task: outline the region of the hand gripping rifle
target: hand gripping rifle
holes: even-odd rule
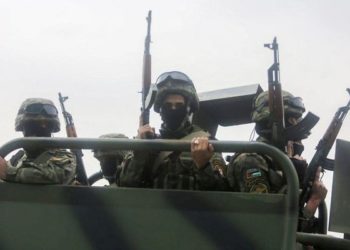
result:
[[[146,16],[147,24],[147,34],[145,40],[145,46],[143,60],[142,84],[142,97],[141,120],[140,122],[142,125],[149,124],[150,107],[147,105],[147,101],[146,101],[151,85],[151,57],[150,50],[151,36],[150,31],[151,33],[151,27],[152,11],[150,11],[149,10],[147,18]]]
[[[280,70],[279,53],[279,49],[276,36],[271,44],[264,44],[264,46],[274,51],[274,63],[269,67],[268,72],[268,83],[269,101],[270,121],[270,125],[272,132],[272,141],[273,145],[286,152],[287,141],[291,140],[293,141],[297,141],[305,138],[305,135],[315,126],[319,119],[319,117],[310,112],[300,121],[296,125],[285,128],[284,110],[284,106],[282,88],[280,81]]]
[[[77,137],[77,135],[75,127],[72,116],[69,112],[67,112],[65,108],[64,103],[68,98],[68,96],[63,97],[60,92],[59,94],[58,92],[59,98],[59,100],[62,111],[63,116],[65,120],[67,137]],[[76,175],[76,179],[80,184],[85,185],[89,185],[88,179],[87,176],[85,169],[84,163],[82,158],[83,156],[82,150],[78,149],[74,149],[76,150],[71,150],[74,155],[76,156],[77,164]]]
[[[300,195],[300,200],[299,207],[301,211],[310,197],[312,186],[314,182],[316,173],[319,166],[320,166],[324,169],[333,170],[334,160],[328,159],[327,156],[333,145],[342,126],[344,120],[350,108],[350,100],[346,106],[340,107],[335,114],[330,124],[322,138],[316,147],[316,151],[312,159],[307,168],[302,187],[302,191]],[[348,87],[347,91],[350,95],[350,90]]]

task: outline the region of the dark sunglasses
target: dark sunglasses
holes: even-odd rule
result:
[[[164,82],[169,79],[181,81],[192,83],[191,79],[185,74],[181,72],[177,71],[172,71],[170,72],[166,72],[160,75],[157,79],[156,84],[160,84],[160,83]]]
[[[25,112],[28,114],[38,115],[43,114],[43,115],[56,116],[58,115],[58,113],[57,109],[53,106],[49,104],[41,104],[35,103],[37,104],[32,104],[28,106],[25,108]]]

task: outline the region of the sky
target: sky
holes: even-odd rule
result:
[[[181,70],[190,76],[199,92],[259,83],[263,89],[267,89],[267,69],[272,63],[272,51],[263,47],[263,43],[270,43],[276,35],[280,47],[281,81],[283,89],[303,98],[306,108],[322,118],[305,141],[305,157],[310,161],[317,145],[337,109],[349,102],[349,94],[344,90],[350,86],[348,76],[350,61],[350,35],[348,27],[350,20],[348,13],[350,2],[345,0],[283,0],[249,0],[245,1],[229,0],[181,0],[175,1],[159,0],[141,1],[99,0],[65,0],[55,1],[33,0],[0,0],[0,80],[2,103],[0,110],[0,145],[23,134],[14,131],[14,121],[19,107],[23,100],[30,97],[42,97],[52,99],[59,109],[58,92],[69,97],[65,107],[73,116],[79,137],[94,137],[113,132],[123,133],[130,137],[136,136],[141,99],[142,62],[148,10],[152,10],[152,82],[164,71]],[[218,129],[217,139],[234,140],[248,140],[253,127],[253,124]],[[90,152],[85,150],[85,163],[89,175],[96,172],[99,165]],[[350,116],[344,122],[338,138],[350,140]],[[151,124],[158,129],[160,123],[158,114],[151,112]],[[331,189],[332,174],[327,172],[324,177],[327,188]],[[63,123],[62,130],[54,137],[66,137]],[[334,158],[334,148],[328,157]]]

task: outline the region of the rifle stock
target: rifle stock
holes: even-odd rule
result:
[[[58,92],[60,105],[61,106],[62,112],[66,125],[66,129],[67,137],[77,137],[77,135],[75,127],[72,116],[69,112],[67,112],[65,108],[64,103],[68,98],[67,96],[63,97],[60,92],[59,94]],[[83,156],[82,150],[71,150],[72,153],[76,156],[77,164],[76,174],[76,178],[79,183],[83,185],[89,185],[89,183],[85,169],[84,163],[82,158]]]
[[[300,196],[299,208],[302,210],[308,200],[309,200],[313,183],[315,181],[315,177],[318,167],[320,166],[324,169],[332,169],[331,165],[333,161],[327,158],[328,155],[333,145],[342,126],[344,120],[350,108],[350,100],[347,105],[342,107],[338,109],[333,118],[324,135],[316,147],[316,151],[311,161],[308,166],[303,182],[302,189]],[[347,89],[347,91],[350,95],[350,89]]]
[[[77,135],[77,134],[74,126],[67,125],[66,128],[66,133],[68,137],[75,137],[76,139]]]

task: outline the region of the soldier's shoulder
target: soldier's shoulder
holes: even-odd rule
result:
[[[49,151],[50,157],[48,160],[48,162],[54,164],[58,166],[67,167],[69,167],[70,168],[75,166],[76,164],[76,159],[75,155],[68,151],[63,149],[55,149]]]
[[[44,152],[47,153],[53,156],[53,157],[66,158],[74,158],[74,154],[71,152],[67,150],[63,149],[54,149]]]
[[[263,166],[267,166],[268,164],[268,163],[265,156],[255,153],[242,153],[240,154],[239,154],[233,159],[232,164],[236,164],[240,165],[245,164],[243,165],[251,164]]]

